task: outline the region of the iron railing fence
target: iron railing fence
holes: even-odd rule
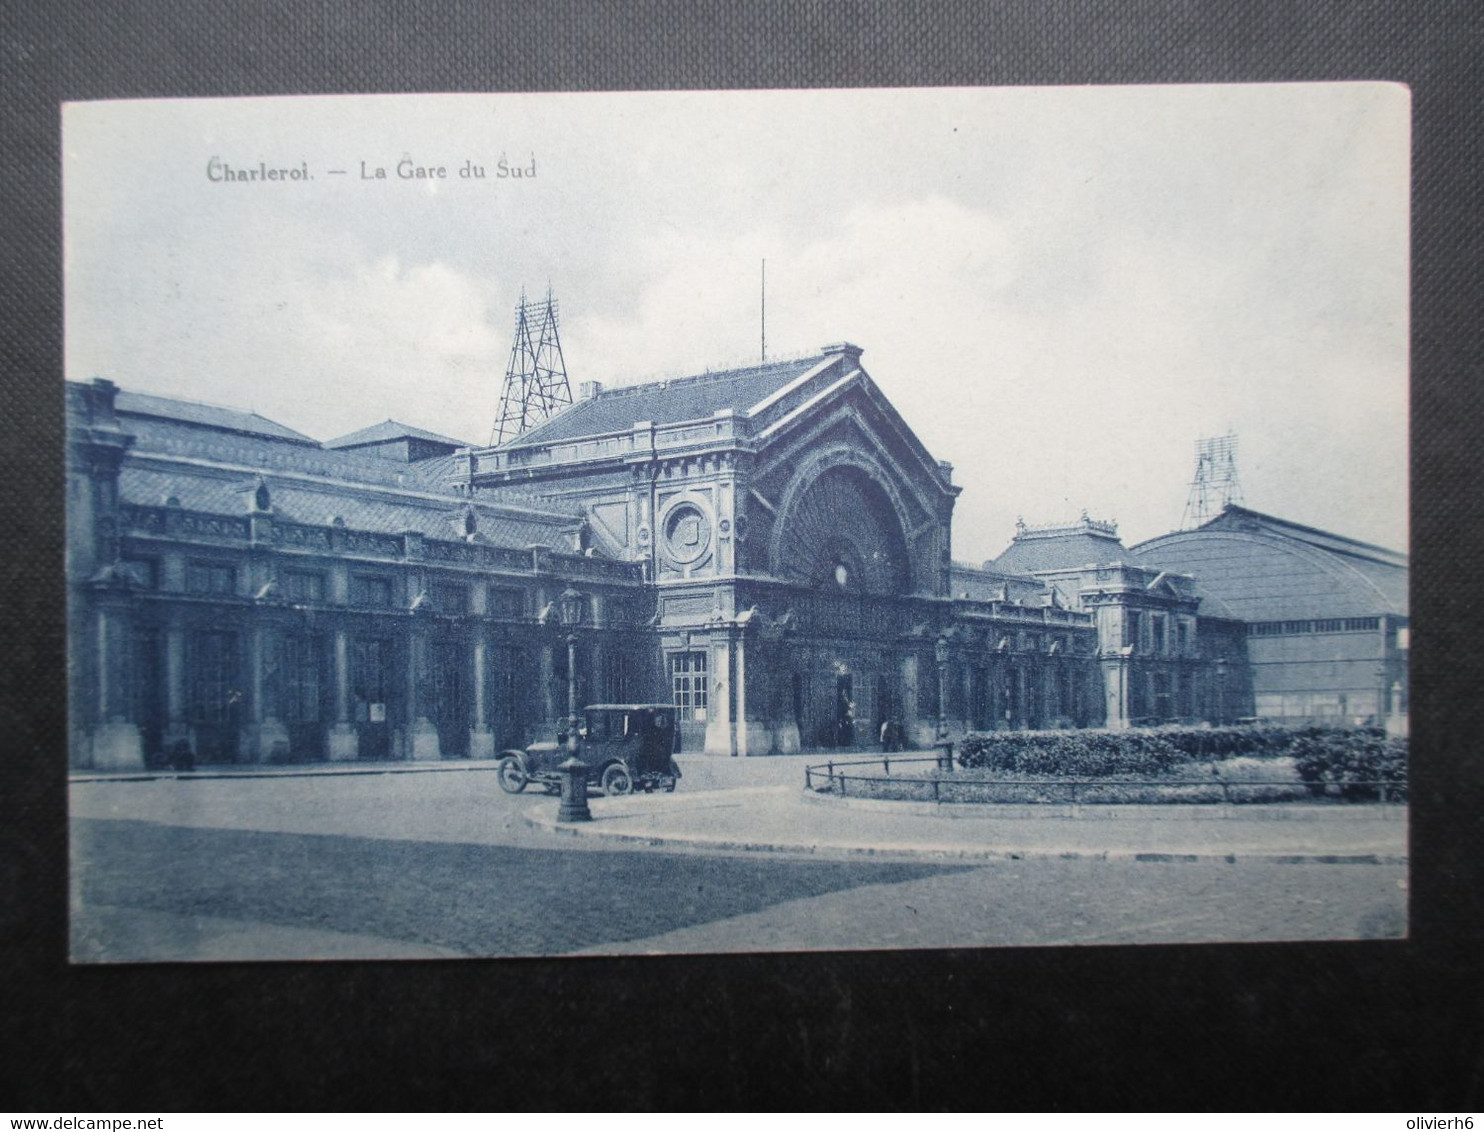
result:
[[[1230,780],[1214,776],[1186,779],[1016,779],[951,777],[891,774],[892,764],[937,763],[936,756],[883,757],[874,759],[812,765],[805,768],[805,789],[850,796],[850,783],[856,783],[856,796],[870,797],[869,785],[887,785],[919,796],[894,800],[920,800],[938,803],[983,803],[986,798],[965,796],[971,787],[991,793],[1013,789],[1063,795],[1055,799],[1032,798],[1037,804],[1076,804],[1091,791],[1116,792],[1123,788],[1153,788],[1170,791],[1194,787],[1208,788],[1199,796],[1178,800],[1195,804],[1243,804],[1243,799],[1232,794],[1253,788],[1278,787],[1325,795],[1332,786],[1346,792],[1354,788],[1374,790],[1380,803],[1405,800],[1406,783],[1375,780],[1313,783],[1288,779],[1254,780]],[[855,773],[855,768],[881,766],[881,774]],[[1107,804],[1121,804],[1115,799]]]

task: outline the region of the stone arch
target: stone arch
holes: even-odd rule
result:
[[[907,541],[908,513],[901,494],[883,466],[871,456],[842,443],[817,451],[797,469],[782,497],[769,542],[769,572],[778,577],[824,588],[833,584],[843,590],[881,594],[910,593],[914,582],[914,560]]]

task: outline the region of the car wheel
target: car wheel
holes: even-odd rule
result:
[[[529,780],[517,758],[507,757],[500,762],[497,774],[500,787],[508,794],[518,794],[525,790]]]
[[[601,779],[601,787],[605,795],[610,797],[629,794],[633,789],[633,780],[627,768],[621,764],[613,764],[604,769]]]

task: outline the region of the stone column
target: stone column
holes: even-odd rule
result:
[[[289,740],[287,729],[277,716],[278,704],[271,693],[268,669],[271,663],[272,641],[269,627],[257,620],[252,627],[250,641],[251,687],[251,707],[252,713],[249,738],[249,758],[253,763],[287,759]]]
[[[166,631],[166,704],[167,724],[163,741],[167,754],[176,743],[184,741],[194,750],[194,740],[186,719],[186,684],[185,631],[176,619],[172,619]]]
[[[914,748],[931,748],[936,736],[936,718],[923,718],[920,713],[921,709],[919,663],[919,657],[915,648],[910,648],[903,653],[900,662],[900,672],[902,699],[901,720],[904,731],[904,741]],[[936,680],[935,672],[932,678]]]
[[[1015,687],[1016,717],[1013,722],[1015,729],[1027,729],[1030,716],[1028,699],[1030,684],[1025,660],[1017,657],[1012,663],[1012,677]]]
[[[142,741],[137,725],[129,719],[127,672],[128,622],[122,611],[104,605],[98,609],[96,617],[97,701],[98,719],[92,738],[92,766],[100,770],[138,770],[144,767]]]
[[[436,760],[442,757],[437,729],[428,717],[430,693],[429,680],[428,630],[425,624],[414,621],[409,630],[407,641],[407,699],[405,745],[406,757],[413,760]]]
[[[767,739],[765,726],[758,720],[749,720],[746,662],[747,643],[745,633],[737,632],[735,643],[735,695],[736,699],[735,748],[733,753],[740,757],[767,754],[771,746]]]
[[[711,662],[708,666],[708,678],[711,682],[708,697],[708,707],[704,749],[706,754],[736,755],[736,739],[731,702],[734,692],[735,677],[734,668],[734,650],[727,631],[717,631],[712,634],[710,645]]]
[[[334,638],[335,721],[328,733],[326,746],[328,759],[332,761],[354,761],[358,756],[358,733],[349,720],[350,700],[350,676],[347,632],[343,627],[336,627]]]
[[[587,677],[586,688],[579,684],[579,708],[595,703],[612,702],[610,690],[606,685],[606,660],[607,654],[605,633],[598,630],[590,630],[585,636],[583,641],[586,645]]]
[[[1111,729],[1124,729],[1130,726],[1128,676],[1129,668],[1127,655],[1103,656],[1100,661],[1104,690],[1104,725]]]
[[[557,719],[558,705],[554,695],[555,670],[553,645],[548,641],[541,643],[539,654],[539,691],[542,716],[541,727],[543,735],[547,733]],[[564,718],[565,699],[562,704]]]
[[[970,646],[966,644],[958,652],[958,659],[961,671],[960,678],[957,682],[962,696],[961,708],[962,732],[966,733],[973,730],[973,698],[972,694],[973,678],[972,670],[973,666]]]
[[[481,624],[474,627],[472,650],[473,714],[468,757],[472,759],[489,759],[495,755],[495,740],[489,721],[488,687],[490,679],[489,663],[490,653],[488,629]]]

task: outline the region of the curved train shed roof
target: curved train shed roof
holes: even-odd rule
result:
[[[1254,622],[1408,615],[1408,560],[1402,553],[1231,505],[1217,517],[1198,529],[1160,536],[1133,548],[1144,565],[1195,575],[1202,593],[1217,598],[1235,617]]]

